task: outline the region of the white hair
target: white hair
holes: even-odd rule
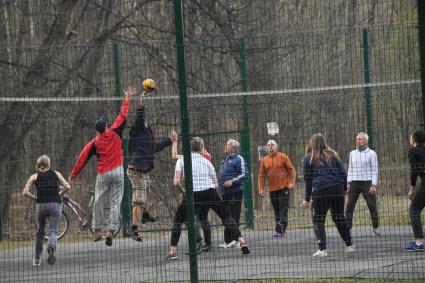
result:
[[[360,135],[364,136],[365,139],[367,143],[369,139],[369,138],[368,134],[364,132],[360,132],[359,131],[358,136]]]
[[[234,139],[229,139],[228,142],[229,143],[231,144],[233,149],[234,153],[239,153],[240,148],[240,144],[239,141],[238,141]]]

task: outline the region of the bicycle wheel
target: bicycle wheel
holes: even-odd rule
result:
[[[68,216],[66,212],[62,210],[61,218],[59,224],[59,229],[58,227],[59,233],[57,238],[58,240],[60,239],[66,234],[69,228],[69,220]],[[49,222],[47,219],[46,226],[47,228],[49,224],[47,223]],[[48,238],[47,234],[45,237],[46,241]]]

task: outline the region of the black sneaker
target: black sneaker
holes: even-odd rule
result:
[[[213,250],[212,245],[207,245],[206,243],[206,245],[200,248],[199,251],[199,252],[204,253],[212,252]]]
[[[145,212],[144,214],[143,212],[142,223],[142,224],[146,224],[148,222],[156,222],[158,221],[155,217],[150,215],[149,212]]]
[[[96,237],[93,241],[93,242],[97,242],[103,240],[103,237],[101,236]]]
[[[249,249],[247,245],[243,245],[241,246],[242,254],[249,254],[250,253]]]
[[[132,225],[130,233],[133,239],[134,240],[138,242],[142,242],[143,239],[142,238],[139,234],[138,231],[138,229],[137,225]]]
[[[249,254],[250,252],[248,246],[246,245],[246,241],[242,238],[240,238],[239,241],[240,247],[243,255],[244,254]]]
[[[204,240],[203,239],[197,242],[196,250],[199,251],[205,246],[206,246],[206,244]]]
[[[48,247],[47,251],[48,253],[48,258],[47,260],[48,264],[53,265],[55,262],[56,261],[55,252],[53,248],[54,247]]]
[[[203,239],[202,241],[200,241],[197,245],[197,253],[210,252],[212,250],[212,246],[205,243]]]

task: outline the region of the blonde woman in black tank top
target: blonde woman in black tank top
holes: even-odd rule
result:
[[[65,179],[60,172],[51,170],[50,167],[50,159],[47,155],[43,155],[38,158],[36,166],[37,173],[31,175],[26,184],[23,191],[23,195],[36,201],[36,210],[37,226],[35,248],[35,254],[33,260],[33,266],[36,267],[40,266],[41,262],[41,256],[43,249],[43,242],[45,237],[45,233],[46,220],[49,219],[48,236],[48,257],[47,262],[52,265],[56,260],[55,253],[57,241],[58,229],[62,208],[61,195],[70,189],[70,185]],[[34,184],[37,194],[33,195],[30,190]]]

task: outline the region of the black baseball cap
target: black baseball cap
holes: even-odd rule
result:
[[[105,131],[106,126],[108,123],[108,118],[106,116],[102,115],[98,120],[96,120],[95,124],[95,128],[97,132],[102,133]]]

